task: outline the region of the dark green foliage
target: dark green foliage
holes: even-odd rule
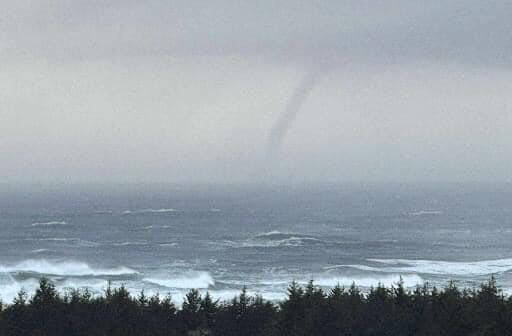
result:
[[[11,304],[5,306],[0,304],[0,336],[49,335],[75,335],[88,336],[121,335],[125,336],[174,335],[271,336],[292,335],[296,336],[333,335],[391,335],[395,336],[420,335],[470,335],[474,336],[493,335],[512,335],[512,299],[503,295],[496,285],[496,279],[492,278],[477,289],[461,290],[452,282],[442,290],[426,285],[411,291],[405,288],[401,281],[395,286],[388,288],[380,285],[363,294],[354,284],[348,289],[337,286],[326,293],[311,281],[304,288],[293,282],[288,289],[288,297],[277,305],[258,297],[249,296],[245,287],[241,293],[230,301],[222,302],[213,300],[209,293],[202,295],[196,290],[191,290],[186,296],[181,309],[177,309],[169,296],[162,298],[158,295],[148,297],[143,291],[137,296],[132,296],[125,287],[113,288],[109,285],[103,296],[97,297],[87,291],[73,290],[63,295],[59,294],[52,283],[46,279],[41,279],[39,287],[31,297],[21,291]]]

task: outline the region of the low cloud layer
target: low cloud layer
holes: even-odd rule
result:
[[[502,1],[411,1],[253,2],[215,1],[204,3],[172,1],[19,1],[4,5],[0,15],[0,105],[0,182],[210,182],[415,181],[457,181],[510,180],[512,139],[508,131],[512,125],[512,38],[512,5]],[[280,148],[269,164],[268,141]]]

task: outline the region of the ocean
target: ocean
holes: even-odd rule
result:
[[[207,290],[218,299],[230,299],[246,286],[250,294],[259,294],[270,300],[278,300],[286,295],[286,289],[292,280],[303,284],[310,280],[327,289],[338,284],[349,287],[353,282],[365,289],[380,284],[390,286],[401,280],[410,288],[427,283],[442,287],[452,280],[460,286],[476,286],[494,276],[505,293],[512,293],[512,184],[428,184],[252,185],[155,185],[124,185],[24,186],[2,185],[0,192],[0,299],[9,303],[21,288],[32,294],[42,276],[52,280],[61,292],[74,288],[87,288],[95,294],[102,294],[110,281],[114,287],[123,285],[135,294],[143,290],[147,294],[170,294],[178,305],[189,288]]]

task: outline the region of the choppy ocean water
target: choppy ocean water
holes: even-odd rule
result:
[[[451,279],[463,286],[475,286],[494,275],[504,292],[512,293],[512,185],[441,185],[352,185],[267,186],[208,186],[136,185],[126,186],[35,186],[27,187],[1,186],[0,195],[0,297],[8,303],[21,288],[31,293],[42,275],[52,279],[61,291],[78,287],[101,293],[110,281],[116,286],[122,284],[134,292],[171,294],[178,303],[189,288],[208,290],[218,298],[230,298],[246,285],[250,293],[258,293],[269,299],[282,298],[290,281],[306,282],[311,279],[325,288],[339,284],[349,286],[353,282],[363,287],[395,284],[401,276],[406,286],[413,287],[425,283],[444,286]]]

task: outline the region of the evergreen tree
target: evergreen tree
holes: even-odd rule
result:
[[[285,335],[296,336],[305,335],[304,330],[305,313],[304,300],[304,293],[303,288],[297,284],[294,280],[288,288],[288,296],[286,300],[280,303],[280,315],[281,319],[279,325],[279,330],[281,335]]]
[[[288,289],[288,296],[276,306],[259,296],[250,296],[245,288],[233,300],[221,302],[213,300],[208,292],[202,297],[196,289],[187,293],[181,309],[176,309],[169,294],[161,300],[158,294],[148,297],[143,291],[136,297],[132,296],[124,286],[113,288],[109,285],[102,296],[94,297],[87,291],[71,290],[62,297],[48,279],[41,279],[39,287],[29,300],[26,292],[20,291],[12,303],[0,309],[0,336],[46,335],[57,336],[103,336],[108,335],[167,336],[190,335],[254,336],[301,335],[305,336],[356,335],[430,336],[439,335],[512,335],[512,298],[504,296],[496,284],[496,280],[492,278],[477,289],[460,289],[452,282],[441,290],[426,284],[410,293],[401,282],[389,288],[379,285],[363,294],[354,284],[347,290],[337,285],[326,294],[311,281],[304,288],[293,282]]]
[[[213,300],[209,292],[206,292],[205,296],[202,299],[200,303],[199,311],[201,318],[201,323],[204,329],[211,330],[215,326],[216,318],[216,314],[218,313],[219,307],[218,305],[219,301],[217,300]]]
[[[201,321],[200,312],[202,297],[197,289],[191,289],[186,295],[183,303],[181,311],[179,313],[180,321],[182,326],[186,332],[191,331],[197,331],[201,326]]]

